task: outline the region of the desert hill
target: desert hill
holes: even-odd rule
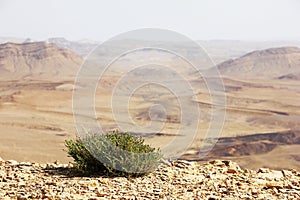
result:
[[[274,168],[282,167],[276,163],[285,163],[285,167],[299,169],[299,156],[295,154],[299,148],[299,112],[300,108],[299,95],[299,82],[295,81],[299,72],[299,49],[291,47],[276,48],[252,52],[234,60],[228,61],[219,65],[222,73],[229,77],[224,79],[227,100],[226,111],[227,115],[222,134],[218,143],[207,159],[222,159],[238,161],[244,167],[255,169],[263,166]],[[69,137],[75,137],[76,129],[74,125],[72,106],[72,92],[74,78],[82,62],[82,58],[74,52],[55,45],[43,42],[33,42],[21,44],[9,43],[0,45],[0,126],[1,130],[0,156],[6,159],[15,159],[23,161],[48,162],[57,159],[67,163],[69,159],[63,151],[64,147],[64,140]],[[168,121],[159,135],[146,139],[147,143],[162,147],[169,142],[179,128],[180,109],[175,97],[163,88],[147,86],[136,91],[130,101],[129,109],[131,118],[137,124],[146,125],[149,121],[149,108],[158,102],[168,102],[166,111]],[[197,93],[197,101],[201,110],[201,121],[199,125],[199,133],[183,158],[194,160],[199,159],[198,153],[203,143],[203,137],[209,125],[212,102],[210,96],[209,91],[205,89],[205,81],[193,78],[191,82],[195,86]],[[95,108],[99,121],[108,129],[113,129],[115,125],[111,105],[111,92],[116,83],[118,71],[111,70],[101,81],[95,95]],[[138,61],[144,58],[147,52],[142,51],[137,54],[123,58],[119,63],[115,63],[117,69],[123,69],[131,64],[131,60]],[[127,74],[134,84],[145,79],[145,72],[137,70]],[[182,68],[182,63],[169,56],[166,63]],[[120,92],[129,90],[130,82],[120,86]],[[129,115],[127,111],[120,113],[121,117]],[[117,101],[124,102],[125,97],[120,96]],[[156,71],[151,71],[150,75],[158,76]],[[180,88],[180,81],[168,80],[175,82]],[[81,108],[86,109],[89,105],[83,104]],[[160,58],[153,52],[151,56]],[[247,67],[251,68],[250,72],[245,71]],[[160,116],[154,118],[160,121]],[[256,78],[265,78],[260,81]],[[273,139],[274,134],[279,136]],[[110,53],[108,48],[105,53]],[[285,139],[282,143],[281,136]],[[295,133],[295,137],[290,132]]]
[[[52,43],[60,47],[65,48],[77,53],[82,56],[85,56],[89,54],[98,44],[98,42],[86,40],[76,41],[70,41],[66,39],[61,37],[56,37],[58,38],[51,38],[47,39],[47,42]]]
[[[226,96],[226,118],[221,136],[211,152],[204,159],[225,158],[239,162],[242,166],[246,166],[252,168],[259,166],[271,166],[278,169],[283,167],[292,168],[299,166],[299,157],[295,152],[299,152],[299,132],[300,128],[299,123],[299,105],[300,49],[296,47],[282,47],[255,51],[249,53],[236,59],[232,59],[217,65],[223,78]],[[199,149],[196,145],[182,158],[196,160]],[[205,106],[210,104],[209,99],[205,95],[203,90],[198,95],[199,102],[202,106],[202,112]]]
[[[24,43],[20,44],[14,43],[10,43],[0,44],[0,74],[1,72],[0,80],[7,80],[34,79],[52,79],[61,79],[70,78],[75,76],[78,69],[82,63],[82,58],[78,55],[70,50],[59,47],[54,44],[50,44],[43,42],[33,42],[29,43]]]
[[[233,77],[251,79],[280,79],[284,78],[287,79],[290,77],[293,79],[299,79],[297,77],[300,73],[300,48],[296,47],[282,47],[278,48],[273,48],[251,52],[243,56],[236,59],[231,59],[222,63],[217,66],[220,71],[222,75]]]

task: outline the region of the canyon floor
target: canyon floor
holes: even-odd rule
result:
[[[265,167],[280,169],[284,168],[300,170],[300,159],[298,151],[300,147],[300,126],[299,122],[300,114],[300,101],[296,101],[300,96],[300,86],[299,81],[287,80],[246,80],[224,78],[227,99],[226,112],[226,117],[221,135],[213,150],[204,157],[199,157],[199,152],[203,145],[209,137],[204,136],[209,126],[209,116],[211,105],[210,95],[204,91],[197,93],[197,102],[202,113],[198,133],[191,144],[181,158],[191,160],[206,160],[223,159],[236,161],[243,167],[254,169]],[[52,162],[57,159],[65,163],[71,161],[64,150],[64,140],[76,137],[76,130],[72,110],[73,81],[55,81],[21,80],[19,81],[0,81],[0,138],[0,156],[5,159],[12,159],[20,161],[41,162]],[[163,147],[175,138],[177,129],[180,123],[180,108],[175,106],[167,112],[167,120],[160,134],[145,138],[147,142],[156,147]],[[97,118],[101,123],[106,125],[104,129],[109,130],[114,128],[111,104],[111,94],[109,89],[98,88],[95,97],[95,101]],[[142,98],[143,90],[140,95],[134,96],[130,99],[129,110],[132,119],[135,123],[143,125],[149,123],[149,117],[148,110],[151,105]],[[163,96],[170,104],[177,99],[162,90]],[[151,102],[155,102],[155,98],[163,99],[161,95],[153,98]]]

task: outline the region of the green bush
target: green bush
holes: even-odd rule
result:
[[[116,131],[106,134],[88,134],[85,138],[73,140],[66,140],[65,142],[67,149],[67,153],[75,160],[74,166],[80,171],[92,174],[107,173],[108,175],[121,176],[139,176],[144,175],[154,170],[158,167],[160,158],[162,158],[161,150],[150,147],[150,145],[144,144],[144,138],[133,136],[127,133],[120,133]]]

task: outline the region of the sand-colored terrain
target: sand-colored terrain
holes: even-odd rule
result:
[[[48,161],[57,159],[66,161],[66,155],[62,150],[64,147],[64,140],[69,137],[75,135],[75,129],[73,124],[72,107],[72,91],[56,89],[65,83],[37,82],[28,82],[24,83],[8,82],[1,82],[1,96],[0,100],[1,104],[0,109],[1,120],[0,124],[1,128],[1,148],[0,152],[3,158],[22,160]]]
[[[229,76],[229,70],[222,70],[227,104],[223,109],[227,112],[223,129],[218,142],[213,150],[205,157],[199,157],[198,152],[205,149],[209,143],[209,136],[205,136],[211,124],[210,117],[213,105],[211,97],[202,79],[198,79],[192,76],[187,80],[192,84],[194,95],[181,102],[187,105],[197,105],[200,112],[198,133],[184,153],[182,158],[194,160],[225,159],[237,160],[243,166],[256,169],[263,166],[273,168],[283,167],[300,169],[298,151],[300,142],[299,138],[300,100],[300,84],[298,79],[286,77],[280,79],[279,72],[283,75],[280,67],[275,78],[259,79],[254,76],[251,78],[247,77]],[[44,57],[37,57],[29,62],[34,64],[39,58],[45,63],[49,56],[58,60],[53,59],[50,66],[58,64],[68,64],[75,67],[71,70],[58,70],[57,76],[44,77],[49,73],[31,70],[32,65],[24,64],[26,75],[22,74],[19,68],[16,76],[10,77],[16,80],[9,80],[9,74],[15,73],[6,69],[9,63],[16,59],[19,51],[26,51],[25,47],[9,45],[15,51],[8,51],[2,45],[2,50],[8,56],[2,56],[0,70],[4,71],[6,75],[1,77],[0,86],[0,156],[5,159],[13,159],[21,161],[51,162],[58,159],[64,162],[70,161],[64,149],[64,140],[76,137],[76,125],[74,121],[72,107],[74,87],[74,78],[79,68],[79,57],[70,52],[54,46],[41,43],[36,44],[38,45],[29,47],[44,52]],[[127,93],[133,85],[147,79],[146,71],[154,78],[160,74],[170,75],[167,70],[145,71],[135,71],[127,74],[129,78],[123,82],[119,82],[118,71],[112,71],[102,78],[95,93],[95,108],[96,118],[104,130],[111,130],[118,127],[114,119],[118,116],[118,122],[125,130],[137,135],[145,136],[146,141],[154,146],[163,148],[175,139],[183,136],[177,134],[180,127],[188,134],[193,131],[190,126],[181,122],[182,107],[177,96],[164,87],[157,85],[144,85],[136,90],[129,99]],[[258,52],[232,62],[242,68],[233,70],[235,75],[250,63],[259,61],[262,57],[258,59],[254,55],[262,55]],[[273,61],[272,56],[274,52],[288,52],[288,56],[280,55],[275,57],[282,60],[287,58],[293,65],[293,69],[300,68],[296,63],[298,55],[290,55],[290,49],[284,51],[271,50],[267,56],[269,61]],[[142,127],[151,125],[151,120],[155,127],[160,127],[158,132],[147,132],[147,128],[137,129],[132,125],[138,125]],[[191,71],[180,70],[181,61],[177,59],[174,69],[187,76]],[[182,83],[171,76],[166,79],[178,88],[182,87]],[[84,111],[86,107],[94,106],[84,104],[79,107]],[[163,60],[171,66],[174,60]],[[29,59],[25,56],[20,57],[20,62]],[[117,96],[112,96],[112,91],[118,91]],[[129,65],[127,59],[120,64]],[[233,68],[226,62],[227,69]],[[185,91],[180,90],[179,94],[185,94]],[[245,59],[248,63],[240,65]],[[124,109],[124,104],[128,105],[128,109]],[[36,78],[41,73],[43,78]],[[119,84],[117,90],[114,84]],[[42,70],[41,65],[37,69]],[[190,120],[195,116],[191,115]],[[291,61],[295,57],[296,61]],[[254,74],[258,74],[256,69]],[[289,75],[292,71],[287,71]],[[193,110],[188,112],[193,114]]]
[[[244,86],[238,81],[227,80],[226,85],[240,87],[240,90],[227,91],[227,116],[221,137],[252,136],[242,142],[237,139],[233,139],[225,144],[217,144],[218,149],[222,148],[228,151],[236,151],[231,154],[221,154],[216,150],[211,157],[216,158],[221,157],[239,160],[243,164],[255,168],[257,164],[275,168],[280,163],[297,168],[299,164],[299,157],[296,150],[299,146],[297,141],[284,143],[277,141],[277,145],[264,151],[261,142],[268,142],[267,138],[251,141],[256,138],[256,134],[261,133],[265,134],[299,130],[300,103],[294,99],[299,98],[299,83],[294,81],[273,81],[260,83],[256,81],[243,82]],[[40,82],[36,81],[24,82],[7,81],[0,83],[2,89],[0,101],[1,119],[0,123],[1,129],[1,156],[6,159],[14,159],[28,161],[36,161],[45,162],[58,159],[64,161],[69,161],[64,150],[64,139],[76,137],[76,129],[73,118],[72,109],[72,92],[69,88],[72,82]],[[106,104],[111,100],[110,92],[100,93],[96,98],[96,106],[97,116],[101,124],[106,124],[108,130],[114,128],[113,118],[110,104]],[[131,107],[130,113],[137,124],[144,125],[149,122],[148,109],[151,104],[138,97],[131,99]],[[184,157],[190,159],[198,159],[197,152],[203,143],[203,135],[207,130],[209,121],[204,119],[200,124],[201,130],[188,152]],[[180,122],[177,118],[181,115],[179,110],[174,109],[162,133],[176,133]],[[146,140],[154,145],[164,146],[175,136],[161,135],[152,137]],[[210,109],[200,105],[205,103],[204,94],[199,95],[199,105],[203,112]],[[246,150],[251,142],[253,151]]]

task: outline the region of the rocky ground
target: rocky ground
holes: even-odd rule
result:
[[[300,199],[300,172],[293,170],[285,170],[279,171],[262,168],[257,171],[242,169],[234,162],[217,160],[205,163],[182,161],[165,162],[154,172],[146,176],[137,178],[111,177],[100,176],[94,177],[74,176],[74,170],[71,164],[59,164],[58,162],[43,164],[20,162],[9,160],[0,160],[0,199],[16,199],[20,200],[29,199],[213,199]]]

